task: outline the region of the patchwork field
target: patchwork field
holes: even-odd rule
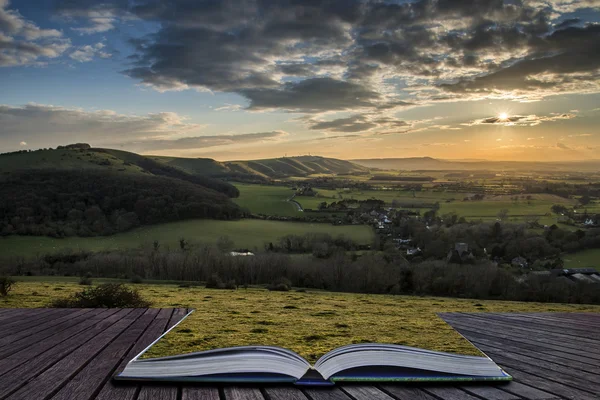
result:
[[[248,219],[233,221],[199,219],[155,225],[136,229],[128,232],[105,237],[74,237],[62,239],[32,236],[9,236],[0,238],[0,258],[15,256],[31,257],[37,254],[46,254],[68,249],[94,251],[136,248],[146,245],[150,246],[155,240],[159,241],[162,248],[177,248],[179,244],[179,238],[183,238],[192,245],[199,243],[214,243],[221,236],[227,236],[233,241],[236,248],[262,248],[264,244],[289,234],[302,235],[306,233],[327,233],[333,236],[344,235],[361,244],[368,244],[372,242],[374,233],[370,226],[335,226],[328,224],[270,221]]]
[[[288,199],[293,196],[295,192],[288,187],[283,186],[259,185],[235,183],[240,192],[240,196],[233,200],[240,206],[249,210],[255,214],[260,214],[282,216],[302,216],[302,214],[293,203],[289,202]]]
[[[148,354],[156,356],[238,345],[265,344],[290,348],[312,362],[333,348],[349,343],[372,342],[394,343],[450,352],[477,354],[477,350],[437,316],[438,312],[463,312],[584,311],[600,312],[600,306],[525,303],[442,298],[317,292],[272,292],[257,288],[230,290],[218,290],[196,287],[184,288],[169,284],[161,285],[140,284],[134,286],[156,307],[190,307],[197,310]],[[0,307],[44,307],[53,299],[81,290],[82,286],[69,282],[30,282],[19,282],[9,296],[0,299]]]

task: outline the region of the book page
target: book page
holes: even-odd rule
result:
[[[246,345],[262,345],[277,346],[290,349],[312,363],[326,353],[338,347],[349,344],[371,342],[396,344],[467,355],[482,355],[476,348],[436,315],[437,312],[457,310],[476,311],[477,301],[469,300],[426,298],[407,296],[374,295],[322,292],[273,292],[261,289],[218,290],[199,288],[185,288],[186,296],[195,297],[195,312],[147,351],[141,358],[148,358],[181,354],[218,348]]]

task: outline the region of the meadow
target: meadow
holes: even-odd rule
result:
[[[478,354],[476,349],[435,314],[441,312],[521,312],[554,311],[600,312],[600,306],[532,303],[427,297],[356,294],[315,291],[271,292],[261,288],[230,290],[218,290],[199,287],[181,287],[171,284],[140,284],[135,286],[146,299],[151,301],[153,307],[187,307],[195,309],[193,314],[160,342],[148,355],[157,356],[239,345],[263,344],[281,346],[291,349],[313,362],[324,353],[336,347],[350,343],[371,342],[393,343],[466,354]],[[9,296],[0,299],[0,307],[44,307],[53,300],[83,289],[77,284],[66,280],[62,282],[52,281],[19,281]]]
[[[343,235],[361,244],[370,244],[373,240],[374,234],[371,226],[336,226],[325,223],[313,223],[270,221],[247,219],[231,221],[200,219],[154,225],[135,229],[130,231],[109,236],[95,237],[72,237],[61,239],[48,237],[28,236],[9,236],[0,238],[0,259],[15,256],[29,257],[68,250],[102,251],[107,250],[120,250],[150,246],[157,240],[163,249],[174,248],[179,248],[179,241],[182,237],[192,246],[197,243],[214,243],[222,236],[227,236],[233,241],[236,248],[261,249],[270,241],[275,242],[280,238],[288,234],[301,235],[308,233],[325,233],[334,236]]]
[[[565,268],[597,268],[600,264],[600,249],[590,249],[571,254],[567,254],[563,256],[564,264]]]
[[[293,196],[295,192],[290,187],[284,186],[263,185],[234,183],[240,192],[240,196],[233,201],[238,205],[249,210],[255,214],[260,214],[282,216],[302,216],[302,214],[293,203],[289,202],[288,199]]]

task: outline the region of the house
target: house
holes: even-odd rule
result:
[[[449,251],[447,257],[447,262],[450,263],[461,264],[467,262],[474,262],[475,258],[467,243],[455,243],[454,249]]]
[[[566,269],[552,270],[552,272],[559,276],[563,276],[569,279],[570,281],[575,282],[596,283],[600,283],[600,272],[593,268],[572,268],[570,269]]]
[[[240,256],[254,256],[254,253],[248,251],[244,252],[241,252],[233,251],[229,253],[230,255],[231,256],[235,256],[233,257]]]

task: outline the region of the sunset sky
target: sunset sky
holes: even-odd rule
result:
[[[251,159],[312,154],[346,159],[427,156],[449,159],[531,160],[565,160],[600,159],[600,0],[399,0],[395,1],[307,0],[272,1],[262,0],[118,0],[0,1],[0,152],[48,147],[77,142],[150,154],[214,158],[218,160]]]

